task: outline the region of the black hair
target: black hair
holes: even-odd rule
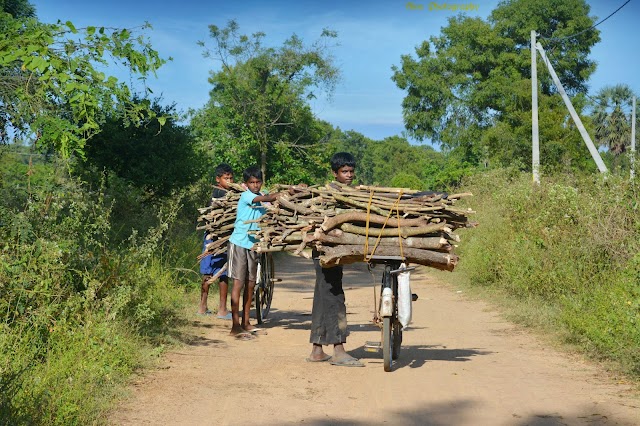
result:
[[[234,174],[232,167],[226,163],[220,163],[215,169],[215,176],[217,177],[221,177],[225,174]]]
[[[251,178],[253,177],[259,179],[261,182],[263,179],[263,175],[261,170],[260,167],[256,166],[252,166],[247,168],[246,168],[243,173],[243,178],[244,182],[246,182]]]
[[[341,167],[347,166],[355,168],[356,167],[356,163],[355,159],[351,153],[345,152],[338,152],[333,155],[330,160],[331,167],[334,172],[337,172]]]

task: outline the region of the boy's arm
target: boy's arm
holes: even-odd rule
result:
[[[257,195],[257,196],[253,198],[252,202],[272,202],[276,200],[282,194],[279,192],[275,192],[277,193],[262,195]]]

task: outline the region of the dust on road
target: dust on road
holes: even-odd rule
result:
[[[412,290],[420,296],[413,304],[413,323],[404,333],[401,354],[392,372],[383,372],[382,355],[363,351],[364,342],[380,340],[380,329],[371,323],[373,315],[373,284],[378,283],[381,272],[379,267],[370,274],[363,263],[345,266],[345,287],[350,335],[345,348],[365,363],[365,369],[304,362],[312,346],[308,343],[314,278],[313,265],[310,260],[284,255],[276,259],[276,275],[283,280],[276,287],[271,312],[264,326],[269,332],[250,341],[239,341],[229,336],[229,322],[211,317],[196,320],[194,343],[167,353],[159,368],[138,379],[132,387],[132,396],[108,419],[115,425],[224,425],[239,424],[272,425],[294,424],[321,425],[640,425],[640,402],[627,384],[615,382],[596,367],[580,359],[546,347],[533,335],[505,321],[488,304],[472,300],[431,276],[429,269],[420,267],[411,277]]]

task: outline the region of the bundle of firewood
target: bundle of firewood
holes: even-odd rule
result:
[[[334,182],[324,186],[296,187],[294,196],[285,191],[279,199],[267,207],[267,212],[259,221],[260,230],[255,233],[258,242],[253,248],[259,252],[288,251],[301,256],[309,256],[309,249],[314,249],[320,253],[320,262],[325,267],[368,260],[369,256],[404,256],[408,262],[451,271],[459,259],[452,251],[459,237],[454,231],[459,228],[476,226],[467,217],[471,210],[458,209],[452,205],[459,199],[470,194],[466,193],[450,195],[428,191],[421,192],[409,189],[362,186],[351,187]]]
[[[212,198],[209,206],[198,209],[199,213],[198,222],[203,223],[195,229],[207,231],[207,239],[214,241],[206,246],[205,251],[197,258],[200,259],[208,255],[218,255],[227,251],[227,243],[232,233],[236,216],[238,200],[244,189],[241,185],[232,183],[229,188],[225,196],[221,198]]]

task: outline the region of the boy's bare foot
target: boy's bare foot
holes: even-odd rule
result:
[[[246,333],[246,332],[242,327],[238,326],[233,326],[230,332],[230,335],[234,336],[242,333]]]
[[[331,358],[331,356],[327,354],[323,351],[323,349],[322,345],[320,345],[314,344],[311,353],[307,359],[308,361],[313,362],[318,362],[325,361]]]

